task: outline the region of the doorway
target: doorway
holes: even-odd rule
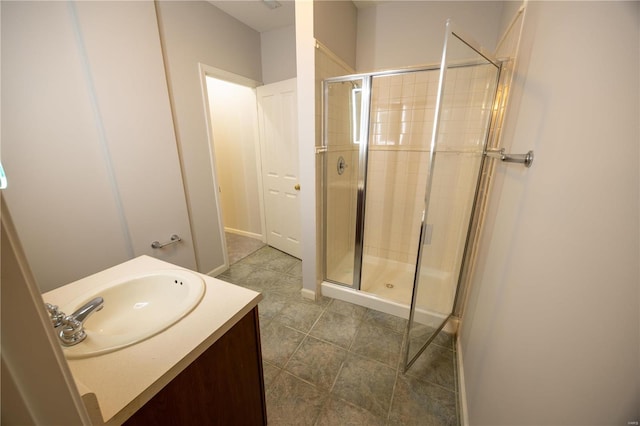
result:
[[[266,85],[255,81],[201,64],[211,147],[211,154],[219,213],[221,233],[225,236],[223,249],[226,267],[266,244],[299,258],[300,227],[297,178],[298,174],[296,118],[295,79]]]
[[[266,243],[264,232],[264,212],[260,181],[260,152],[258,135],[256,91],[254,87],[220,78],[207,72],[205,76],[210,130],[211,149],[214,165],[218,203],[221,215],[225,246],[225,267],[257,250]]]

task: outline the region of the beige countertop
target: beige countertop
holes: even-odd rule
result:
[[[262,298],[262,294],[198,273],[204,280],[206,288],[203,298],[193,311],[166,330],[141,342],[116,351],[88,358],[67,360],[81,395],[93,420],[109,424],[121,424],[150,399],[161,389],[257,305]],[[73,299],[99,285],[141,273],[169,269],[185,269],[147,256],[142,256],[43,294],[45,301],[63,307]]]

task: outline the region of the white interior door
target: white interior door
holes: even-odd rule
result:
[[[300,234],[299,175],[297,125],[296,78],[280,82],[257,87],[261,153],[262,159],[262,180],[264,192],[267,244],[296,257],[300,258]]]

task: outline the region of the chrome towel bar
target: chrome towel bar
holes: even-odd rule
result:
[[[181,237],[180,237],[176,234],[174,234],[170,236],[170,241],[163,243],[158,242],[160,241],[154,241],[151,243],[151,247],[155,249],[163,248],[164,247],[178,242],[181,241]]]
[[[490,149],[485,152],[485,155],[488,157],[498,159],[504,162],[518,163],[523,164],[527,167],[531,167],[534,159],[534,155],[533,151],[529,151],[525,154],[505,154],[505,148],[500,149]]]

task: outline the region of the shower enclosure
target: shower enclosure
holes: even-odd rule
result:
[[[407,368],[442,328],[453,311],[489,131],[500,68],[494,60],[460,36],[451,23],[447,23],[447,32],[441,65],[330,78],[324,81],[323,141],[324,157],[324,260],[326,288],[347,288],[348,300],[356,301],[359,295],[391,307],[385,311],[409,318],[406,360]]]

